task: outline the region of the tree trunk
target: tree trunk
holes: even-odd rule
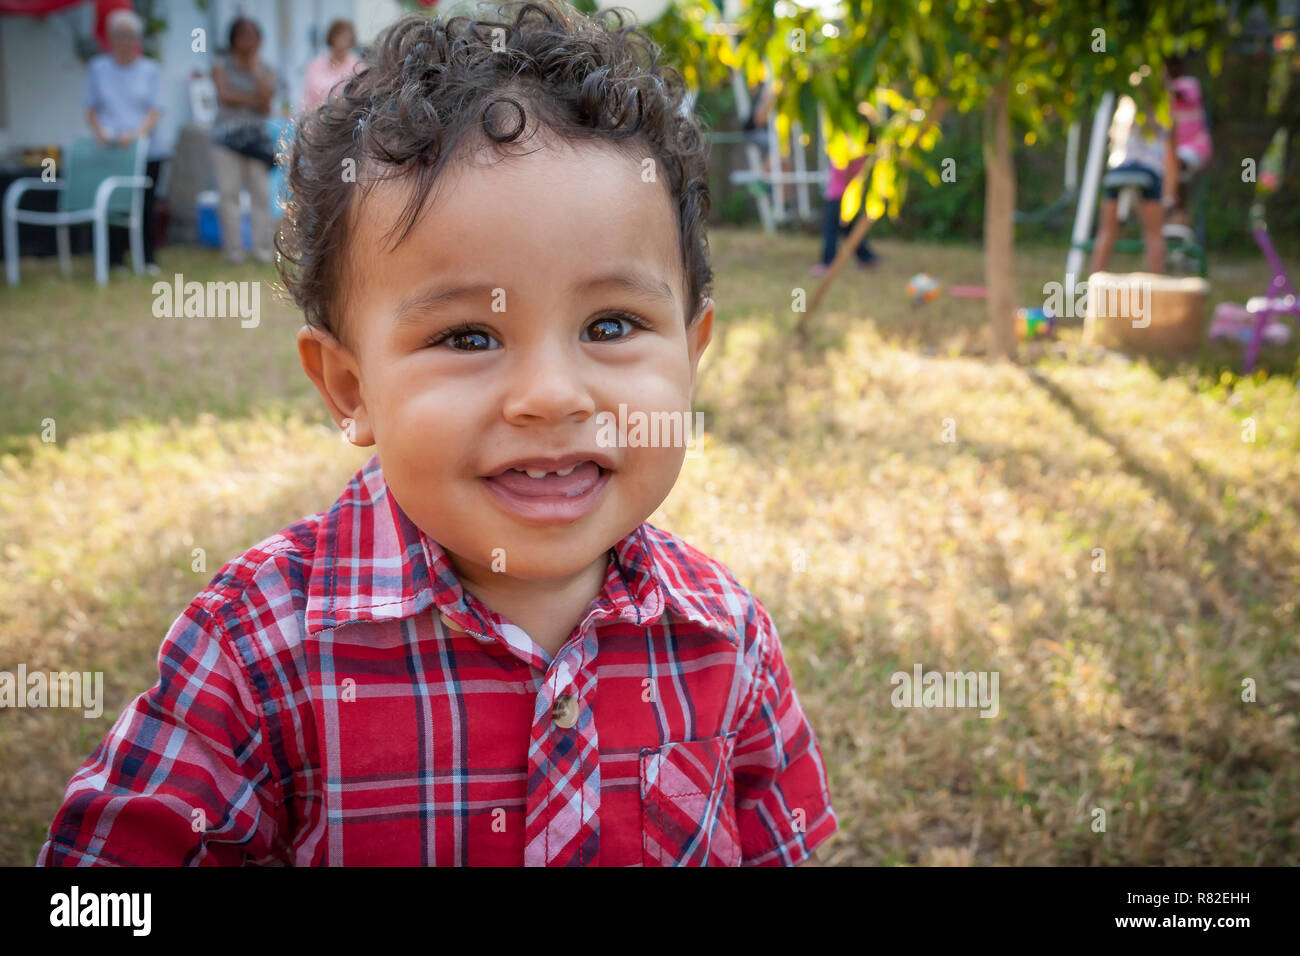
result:
[[[867,215],[865,207],[867,189],[865,184],[869,183],[871,171],[875,160],[865,164],[858,176],[864,181],[863,195],[864,207],[861,214],[850,230],[847,239],[839,245],[835,257],[795,326],[796,337],[801,341],[806,341],[808,334],[808,319],[817,312],[831,285],[850,259],[854,256],[857,246],[867,234],[876,221]],[[837,200],[825,200],[832,203]]]
[[[1009,82],[1003,81],[993,90],[986,108],[984,136],[984,152],[986,183],[984,244],[989,328],[988,336],[990,355],[995,358],[1014,358],[1016,350],[1014,321],[1016,309],[1016,289],[1014,273],[1014,214],[1016,198],[1009,109]]]

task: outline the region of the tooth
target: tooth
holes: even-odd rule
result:
[[[576,463],[571,465],[566,469],[559,471],[555,472],[556,476],[563,477],[568,475],[577,467]]]
[[[526,469],[526,473],[530,478],[539,479],[546,477],[548,473],[546,470],[542,470]]]

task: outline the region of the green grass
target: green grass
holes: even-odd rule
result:
[[[841,277],[805,351],[790,347],[792,289],[811,289],[815,239],[724,228],[712,234],[719,321],[696,390],[709,434],[702,457],[688,458],[677,488],[652,519],[725,561],[771,610],[828,765],[841,831],[818,855],[827,864],[1295,864],[1300,858],[1299,738],[1300,426],[1296,347],[1266,352],[1262,374],[1242,379],[1232,346],[1209,347],[1186,361],[1146,361],[1078,347],[1078,326],[1064,328],[1060,341],[1024,348],[1020,364],[991,363],[977,355],[983,303],[946,297],[914,309],[902,296],[907,276],[924,269],[951,285],[983,281],[978,248],[879,241],[880,269]],[[105,715],[96,721],[62,710],[0,712],[0,865],[32,861],[67,781],[130,699],[156,681],[156,651],[167,626],[222,562],[302,515],[327,506],[367,453],[341,442],[296,362],[296,312],[263,292],[261,326],[242,330],[236,320],[153,318],[151,280],[126,278],[96,290],[85,265],[66,283],[49,263],[26,263],[20,289],[0,289],[7,341],[0,362],[7,400],[0,404],[0,668],[105,670]],[[930,670],[997,670],[1001,713],[990,721],[969,710],[893,709],[889,675],[918,663]],[[1213,301],[1256,295],[1268,278],[1258,258],[1212,263]],[[1059,251],[1030,249],[1017,262],[1021,302],[1032,305],[1064,266]],[[191,278],[272,278],[271,270],[251,265],[235,276],[201,250],[167,249],[166,266]],[[1258,702],[1241,701],[1242,679],[1256,680]],[[41,442],[42,420],[55,419],[57,441]],[[1106,832],[1091,829],[1096,808],[1106,811]],[[1105,549],[1106,572],[1093,571],[1095,549]],[[1254,420],[1255,442],[1242,441],[1245,420]],[[946,418],[957,441],[942,441]]]

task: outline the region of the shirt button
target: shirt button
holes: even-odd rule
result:
[[[556,725],[564,729],[575,727],[579,713],[579,703],[573,695],[565,694],[556,699],[553,708],[553,718]]]

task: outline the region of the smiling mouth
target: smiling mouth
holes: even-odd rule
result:
[[[613,471],[591,460],[580,460],[553,471],[542,472],[540,468],[510,468],[481,479],[490,498],[513,518],[526,524],[547,526],[572,524],[594,513],[605,499],[605,491],[612,481]]]
[[[610,472],[593,461],[587,460],[571,464],[555,471],[529,468],[512,468],[483,479],[499,489],[513,495],[526,498],[565,499],[580,497],[593,489]]]

